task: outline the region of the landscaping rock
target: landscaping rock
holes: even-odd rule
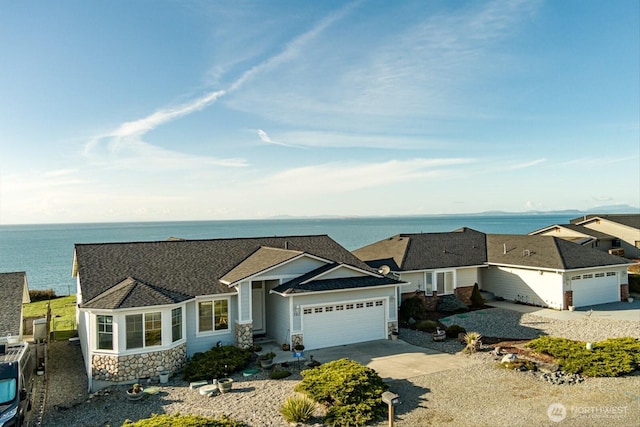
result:
[[[517,356],[515,354],[511,353],[504,355],[501,360],[501,363],[507,363],[514,362],[517,358]]]
[[[573,385],[578,384],[584,382],[584,378],[578,374],[575,374],[562,371],[558,371],[556,372],[548,373],[544,373],[539,377],[543,380],[555,385]]]

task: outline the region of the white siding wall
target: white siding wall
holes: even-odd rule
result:
[[[240,304],[238,309],[239,315],[238,320],[244,322],[248,321],[252,318],[251,307],[252,290],[250,282],[243,282],[237,287],[238,291],[238,300]]]
[[[425,272],[412,272],[408,273],[400,273],[400,280],[404,281],[411,282],[410,284],[401,286],[401,293],[406,293],[415,292],[416,290],[420,290],[425,291]]]
[[[544,272],[541,275],[538,270],[529,270],[494,266],[482,270],[482,289],[494,293],[494,295],[499,296],[511,301],[519,301],[530,304],[541,306],[547,306],[553,308],[561,309],[563,304],[563,275],[552,272]]]
[[[291,326],[289,320],[289,299],[276,294],[271,294],[267,293],[266,298],[267,324],[267,335],[275,339],[279,345],[285,342],[291,344],[290,336],[291,332]]]
[[[472,286],[476,283],[480,284],[480,268],[475,267],[471,268],[465,268],[457,269],[456,280],[456,287],[465,287]]]
[[[294,276],[299,276],[326,264],[324,262],[308,257],[303,257],[279,267],[277,267],[265,273],[265,277]],[[258,278],[253,279],[258,281]]]

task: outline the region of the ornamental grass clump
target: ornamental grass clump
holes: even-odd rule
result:
[[[318,367],[300,372],[303,378],[294,390],[305,394],[317,402],[325,405],[328,409],[324,420],[325,424],[332,426],[356,426],[363,425],[385,415],[387,409],[381,400],[381,394],[389,388],[375,371],[352,360],[340,359],[323,364]]]
[[[473,353],[477,352],[480,348],[482,344],[482,335],[477,332],[469,332],[465,334],[464,338],[466,345],[464,352],[469,353]]]
[[[280,412],[288,423],[305,423],[312,418],[316,408],[316,402],[305,395],[297,395],[295,396],[291,396],[286,399],[283,405],[280,409]]]

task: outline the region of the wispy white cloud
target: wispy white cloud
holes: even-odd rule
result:
[[[375,163],[359,163],[355,161],[338,162],[293,168],[260,179],[259,184],[268,194],[286,194],[291,197],[297,194],[308,194],[311,188],[314,195],[321,194],[342,193],[369,188],[382,187],[396,183],[421,180],[426,178],[443,176],[452,173],[450,169],[465,164],[472,163],[472,159],[459,158],[451,159],[420,159],[394,160]]]
[[[279,141],[275,141],[263,130],[258,128],[257,133],[258,135],[261,140],[262,141],[269,144],[279,145],[288,147],[299,148],[305,148],[298,145],[286,143]]]
[[[300,55],[307,44],[316,38],[330,26],[345,16],[359,4],[359,2],[354,2],[333,13],[321,20],[310,30],[297,37],[288,43],[281,52],[244,72],[238,79],[233,82],[229,88],[230,93],[239,89],[256,76],[262,73],[275,68],[284,63],[291,61]]]
[[[536,159],[531,161],[515,164],[508,166],[508,169],[514,170],[517,169],[523,169],[532,167],[538,165],[547,161],[547,159],[543,158],[539,159]]]

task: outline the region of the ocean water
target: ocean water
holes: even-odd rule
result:
[[[18,225],[0,225],[0,272],[26,271],[29,289],[53,289],[57,295],[66,295],[75,292],[75,280],[71,277],[74,243],[87,243],[146,241],[158,241],[173,237],[193,239],[327,234],[347,249],[352,250],[399,233],[436,232],[448,232],[464,226],[487,233],[524,234],[554,224],[564,224],[577,215],[562,215],[541,214],[537,215],[454,215],[440,216],[308,219],[248,220],[163,222]]]

